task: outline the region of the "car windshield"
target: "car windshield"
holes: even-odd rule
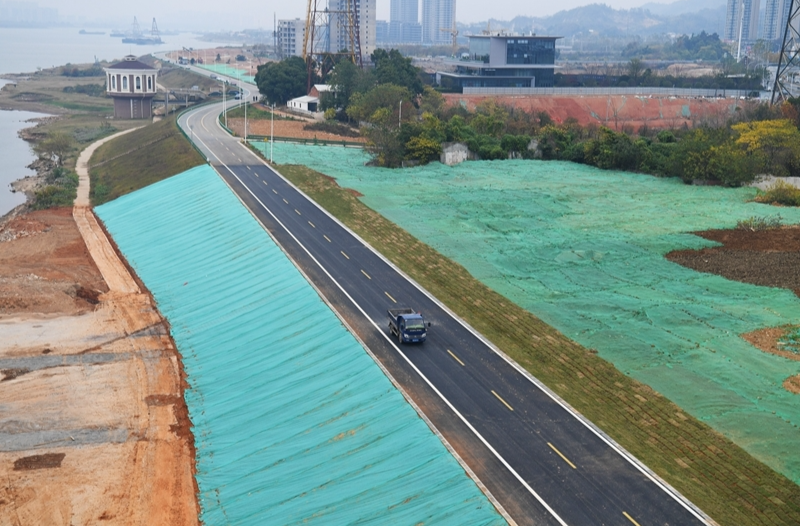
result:
[[[422,330],[425,328],[424,323],[422,320],[407,320],[405,326],[407,331],[408,330]]]

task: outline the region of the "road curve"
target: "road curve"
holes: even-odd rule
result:
[[[422,411],[469,468],[505,515],[518,524],[577,525],[671,525],[714,524],[708,517],[491,344],[270,167],[218,124],[222,103],[199,107],[183,114],[178,123],[262,225]],[[407,305],[421,311],[433,325],[423,346],[399,345],[388,335],[386,309]],[[255,86],[245,84],[245,88],[256,92]]]

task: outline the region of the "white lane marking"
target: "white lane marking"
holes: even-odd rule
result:
[[[527,371],[509,357],[404,272],[348,227],[331,214],[265,161],[248,150],[257,161],[277,175],[332,221],[359,241],[385,263],[446,312],[456,321],[549,397],[632,465],[699,520],[709,526],[714,524],[709,517],[681,494],[603,432]],[[434,390],[456,414],[487,446],[490,450],[529,491],[539,498],[528,484],[521,480],[519,476],[477,432],[431,384]],[[411,362],[385,333],[384,336],[406,360]],[[219,161],[219,159],[198,136],[197,140]],[[377,326],[356,303],[357,307],[377,329]],[[430,383],[412,363],[411,365],[426,382]],[[295,241],[294,235],[283,224],[278,221]],[[262,202],[256,198],[259,203],[274,217]],[[215,120],[218,130],[222,129],[219,122]],[[229,167],[219,162],[232,173]],[[353,301],[347,293],[343,291],[348,298]],[[308,249],[301,245],[307,253]],[[244,187],[252,194],[249,188]],[[563,524],[560,518],[554,515]],[[204,117],[211,114],[207,112]],[[328,236],[323,236],[329,241]],[[312,257],[317,264],[322,266]],[[340,289],[340,285],[334,281]]]
[[[278,171],[253,153],[256,160],[277,175],[303,197],[336,224],[360,242],[391,268],[406,279],[410,283],[484,344],[519,373],[571,415],[608,446],[701,522],[709,526],[716,524],[712,519],[674,488],[620,445],[588,419],[578,412],[529,372],[523,368],[444,304],[347,226],[307,195]]]
[[[537,500],[562,526],[569,526],[525,480],[494,448],[435,386],[385,333],[367,314],[362,308],[327,270],[295,236],[227,165],[217,157],[221,165],[225,167],[262,207],[308,255],[347,298],[388,342],[429,386],[437,395],[507,469]]]

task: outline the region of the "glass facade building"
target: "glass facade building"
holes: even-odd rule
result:
[[[469,53],[464,54],[460,60],[450,63],[455,66],[455,72],[437,72],[437,79],[442,87],[456,91],[474,87],[499,88],[521,88],[554,87],[555,41],[560,37],[508,35],[481,35],[469,37]]]

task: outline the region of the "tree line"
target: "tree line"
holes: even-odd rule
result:
[[[760,174],[800,176],[800,100],[793,100],[779,108],[756,103],[742,103],[732,112],[695,120],[690,128],[687,122],[668,130],[650,129],[645,125],[636,130],[616,121],[592,124],[582,126],[572,118],[558,124],[545,112],[529,112],[486,99],[472,111],[460,105],[446,105],[442,95],[424,82],[420,70],[398,52],[378,49],[372,56],[375,68],[362,70],[346,59],[335,63],[321,80],[335,88],[322,94],[320,104],[328,120],[339,120],[358,126],[376,165],[388,167],[427,163],[438,159],[446,142],[465,143],[475,158],[485,160],[517,158],[571,161],[601,168],[633,171],[668,177],[679,177],[686,182],[703,181],[731,186],[749,184]],[[255,79],[268,101],[279,103],[306,93],[306,65],[302,58],[293,57],[280,62],[261,66]]]

